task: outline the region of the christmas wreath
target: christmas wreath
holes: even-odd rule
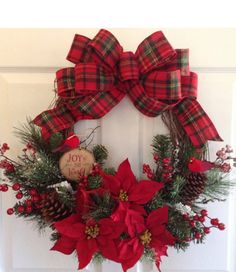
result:
[[[58,98],[55,107],[40,114],[33,121],[29,120],[26,125],[16,131],[25,146],[16,161],[7,156],[8,144],[4,143],[0,146],[0,166],[4,171],[5,176],[0,185],[0,191],[7,192],[10,188],[15,192],[16,204],[7,210],[7,214],[33,220],[40,229],[48,227],[52,229],[51,239],[55,243],[52,249],[67,254],[76,251],[79,263],[79,269],[86,267],[93,258],[104,258],[120,263],[125,271],[135,265],[141,258],[145,257],[155,262],[159,270],[162,255],[167,255],[167,246],[185,250],[191,242],[202,243],[213,227],[223,231],[225,227],[217,218],[212,218],[203,206],[209,202],[224,200],[232,185],[228,176],[231,169],[230,159],[236,167],[232,148],[227,145],[216,153],[215,161],[209,161],[207,140],[221,140],[212,122],[196,99],[197,95],[197,75],[189,71],[188,60],[188,49],[173,49],[161,31],[155,32],[144,40],[138,47],[135,53],[125,52],[115,37],[107,30],[100,30],[93,40],[76,34],[67,58],[74,63],[75,67],[64,68],[56,72],[56,78]],[[139,181],[135,176],[127,159],[120,164],[117,170],[113,168],[106,168],[106,160],[110,160],[105,146],[92,144],[92,138],[97,128],[84,138],[76,136],[71,129],[78,120],[101,118],[127,95],[131,100],[136,108],[144,114],[153,117],[160,115],[169,130],[169,135],[156,135],[152,141],[154,166],[153,170],[148,163],[143,165],[144,178]]]

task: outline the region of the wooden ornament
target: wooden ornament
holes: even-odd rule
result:
[[[77,181],[83,176],[87,176],[90,172],[92,169],[94,162],[95,164],[95,159],[92,153],[85,149],[80,149],[76,148],[67,152],[60,158],[59,163],[59,167],[61,172],[66,178],[70,180]]]

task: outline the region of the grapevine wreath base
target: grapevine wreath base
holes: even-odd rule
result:
[[[213,124],[196,99],[197,82],[195,73],[188,71],[188,50],[174,50],[161,32],[154,33],[142,42],[135,53],[125,52],[112,34],[102,29],[92,41],[84,36],[76,35],[68,57],[77,66],[62,69],[57,72],[57,90],[59,97],[54,108],[41,114],[18,130],[17,134],[25,146],[15,161],[7,155],[10,147],[5,143],[0,146],[0,166],[4,171],[5,177],[1,180],[0,190],[5,193],[11,189],[15,192],[16,204],[7,210],[8,215],[14,215],[36,222],[39,229],[50,227],[52,231],[51,239],[54,243],[52,249],[66,254],[77,253],[80,270],[86,267],[93,258],[100,260],[104,258],[120,263],[124,271],[132,267],[143,257],[152,260],[160,270],[161,256],[166,256],[168,245],[183,251],[192,243],[203,243],[213,228],[224,230],[224,224],[208,212],[203,206],[209,202],[225,200],[232,185],[227,176],[231,170],[230,159],[236,167],[232,148],[227,145],[216,153],[215,161],[209,161],[208,156],[207,140],[221,140]],[[92,139],[95,129],[84,139],[80,139],[69,130],[76,121],[83,119],[94,119],[102,117],[127,94],[138,109],[149,117],[160,115],[169,129],[169,135],[156,135],[152,141],[154,168],[147,164],[142,165],[145,178],[140,180],[136,178],[128,159],[120,163],[118,169],[107,168],[108,151],[104,145],[93,145]]]

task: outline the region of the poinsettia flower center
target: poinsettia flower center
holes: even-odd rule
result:
[[[90,226],[86,226],[85,233],[87,235],[87,239],[89,239],[96,238],[99,234],[99,227],[97,224],[93,226],[92,225]]]
[[[128,196],[127,192],[121,189],[119,195],[119,199],[122,201],[128,201]]]
[[[151,237],[152,235],[150,231],[149,230],[145,230],[140,236],[141,243],[145,246],[148,246],[150,243],[152,239]]]

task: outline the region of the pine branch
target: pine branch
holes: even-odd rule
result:
[[[111,168],[107,168],[103,169],[106,174],[111,175],[115,175],[116,173],[116,171],[114,167],[109,167]]]
[[[42,189],[50,185],[55,184],[63,180],[63,178],[60,172],[57,161],[50,157],[48,154],[41,151],[37,155],[37,159],[33,162],[29,162],[25,163],[22,167],[18,167],[17,171],[21,179],[24,183],[25,187],[33,187],[42,188]]]
[[[21,128],[15,128],[15,134],[21,141],[25,145],[30,143],[37,151],[47,153],[45,154],[49,154],[52,156],[56,156],[58,159],[58,154],[52,153],[53,148],[54,149],[60,144],[63,139],[63,135],[60,133],[53,134],[49,141],[45,141],[42,136],[41,131],[41,129],[37,126],[33,124],[32,120],[28,118],[27,123],[23,124],[22,124]]]
[[[174,203],[179,203],[181,200],[181,193],[183,188],[186,183],[186,181],[184,177],[179,175],[178,174],[174,180],[173,179],[171,186],[172,184],[171,192],[170,190],[170,195],[169,195],[171,199]]]
[[[213,169],[205,173],[207,180],[206,178],[206,183],[204,191],[201,197],[207,199],[205,200],[209,199],[209,201],[211,201],[210,199],[212,199],[220,201],[224,200],[229,194],[231,189],[235,186],[235,183],[231,182],[228,178],[227,180],[227,174],[223,173],[218,169]]]
[[[93,147],[92,151],[95,158],[95,161],[100,164],[104,164],[104,161],[107,160],[108,156],[108,151],[105,146],[101,145],[97,145]]]
[[[150,212],[159,208],[162,207],[164,202],[162,196],[160,192],[158,192],[153,198],[150,202],[145,205],[145,209],[149,212]]]
[[[88,187],[90,190],[99,188],[101,186],[102,180],[101,176],[99,175],[94,176],[90,175],[88,178]]]
[[[190,243],[186,242],[186,238],[191,237],[191,230],[187,221],[183,220],[183,218],[182,214],[178,211],[174,209],[170,208],[169,211],[169,219],[168,223],[167,228],[177,240],[174,246],[177,250],[186,250]]]
[[[89,214],[85,215],[85,218],[92,218],[97,221],[101,219],[109,217],[112,213],[115,204],[113,199],[109,193],[105,193],[101,196],[97,194],[90,195],[92,196],[91,197],[93,204],[91,205]]]
[[[170,136],[168,135],[157,135],[153,138],[153,142],[151,146],[152,146],[155,154],[157,154],[160,159],[163,159],[167,157],[171,157],[172,155],[172,149],[173,147]]]

